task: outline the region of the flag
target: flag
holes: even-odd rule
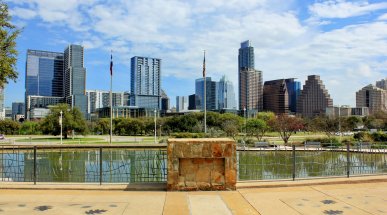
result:
[[[204,50],[204,54],[203,65],[203,78],[206,77],[206,76],[205,69],[206,71],[205,66],[205,52]]]
[[[111,53],[111,57],[110,68],[110,73],[112,77],[113,69],[113,64],[112,55]]]

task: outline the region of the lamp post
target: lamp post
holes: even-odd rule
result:
[[[61,109],[60,113],[60,117],[59,122],[61,128],[60,133],[60,144],[62,144],[62,135],[63,137],[62,133],[62,129],[63,125],[61,124],[63,124],[62,119],[63,121],[63,112]]]
[[[247,126],[246,111],[246,107],[244,107],[243,111],[244,109],[244,120],[245,134],[244,148],[245,148],[247,135]]]
[[[156,124],[156,114],[157,112],[155,108],[154,113],[154,141],[155,145],[157,142],[156,129],[157,129]]]

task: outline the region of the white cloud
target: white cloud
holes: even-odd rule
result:
[[[387,3],[376,3],[372,4],[365,2],[328,1],[313,4],[309,8],[316,23],[300,20],[296,12],[282,5],[279,9],[272,1],[262,0],[243,2],[232,0],[228,1],[214,0],[205,5],[204,0],[195,2],[171,0],[171,1],[154,0],[150,2],[138,0],[132,1],[118,0],[105,3],[89,1],[81,1],[70,0],[65,2],[45,0],[35,0],[26,9],[32,10],[36,7],[37,15],[46,23],[55,25],[59,22],[64,29],[71,29],[77,33],[79,39],[86,48],[110,52],[111,48],[117,64],[123,64],[128,67],[130,58],[135,55],[141,55],[160,58],[163,60],[163,76],[191,80],[201,77],[203,50],[207,51],[207,74],[217,80],[224,74],[234,81],[234,87],[237,91],[237,61],[240,42],[250,38],[255,48],[255,67],[263,71],[264,80],[294,77],[303,82],[309,74],[319,74],[335,101],[340,100],[340,104],[354,104],[353,96],[356,90],[383,77],[387,72],[387,23],[382,21],[371,21],[360,24],[353,24],[326,31],[319,29],[321,22],[325,25],[331,24],[319,18],[342,18],[361,15],[386,7]],[[93,62],[98,59],[89,59]],[[61,3],[66,5],[61,7]]]
[[[384,14],[378,17],[378,20],[387,20],[387,13]]]
[[[364,15],[376,10],[387,9],[387,2],[377,3],[369,3],[366,1],[357,1],[335,0],[329,0],[314,4],[308,7],[313,16],[321,18],[345,18]]]
[[[10,13],[12,16],[16,16],[19,17],[23,19],[31,19],[37,16],[37,15],[36,11],[29,9],[17,7],[10,9]]]

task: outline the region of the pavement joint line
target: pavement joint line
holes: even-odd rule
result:
[[[245,196],[241,193],[240,192],[238,189],[237,191],[248,204],[260,215],[262,214],[252,205],[250,201],[247,200]]]
[[[336,200],[344,203],[345,204],[349,205],[362,211],[368,214],[373,214],[363,209],[349,203],[338,198],[328,194],[318,189],[313,186],[308,186],[312,189],[325,195],[330,197],[331,198],[336,199]]]
[[[165,192],[164,199],[163,208],[161,214],[162,215],[164,214],[165,207],[167,198],[167,192]]]
[[[188,205],[189,210],[189,214],[192,215],[192,209],[189,197],[188,192],[185,193],[187,203]]]
[[[302,213],[296,209],[292,207],[292,206],[288,204],[284,201],[281,199],[278,200],[280,201],[287,206],[292,209],[296,212],[302,215]]]
[[[225,200],[223,198],[220,192],[221,191],[217,191],[217,194],[225,205],[227,209],[228,209],[231,214],[234,214],[230,208],[229,207]]]

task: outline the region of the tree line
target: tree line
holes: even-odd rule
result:
[[[280,115],[276,115],[271,112],[259,112],[256,117],[247,119],[237,115],[229,113],[222,114],[214,112],[207,112],[207,123],[208,133],[204,134],[203,113],[191,113],[184,115],[164,117],[157,118],[156,126],[157,130],[157,135],[164,136],[187,137],[228,137],[236,139],[242,137],[254,138],[259,141],[269,132],[277,132],[285,144],[289,142],[290,137],[297,132],[323,132],[330,139],[339,132],[352,131],[360,127],[364,127],[364,130],[370,129],[387,130],[387,112],[378,112],[371,116],[361,117],[354,116],[337,118],[330,118],[326,116],[318,116],[314,118],[301,118],[296,116]],[[87,135],[88,134],[99,134],[104,135],[110,132],[110,118],[101,118],[94,122],[86,121],[80,111],[76,108],[71,109],[67,104],[60,104],[50,108],[50,114],[45,118],[40,121],[27,121],[20,123],[9,120],[0,121],[0,133],[7,134],[19,134],[23,135],[42,134],[60,135],[60,127],[59,120],[61,110],[63,114],[63,135],[66,139],[73,131],[77,134]],[[141,118],[117,118],[113,119],[113,134],[127,136],[142,136],[154,134],[154,117],[143,117]],[[360,138],[367,138],[368,136],[363,134]]]

